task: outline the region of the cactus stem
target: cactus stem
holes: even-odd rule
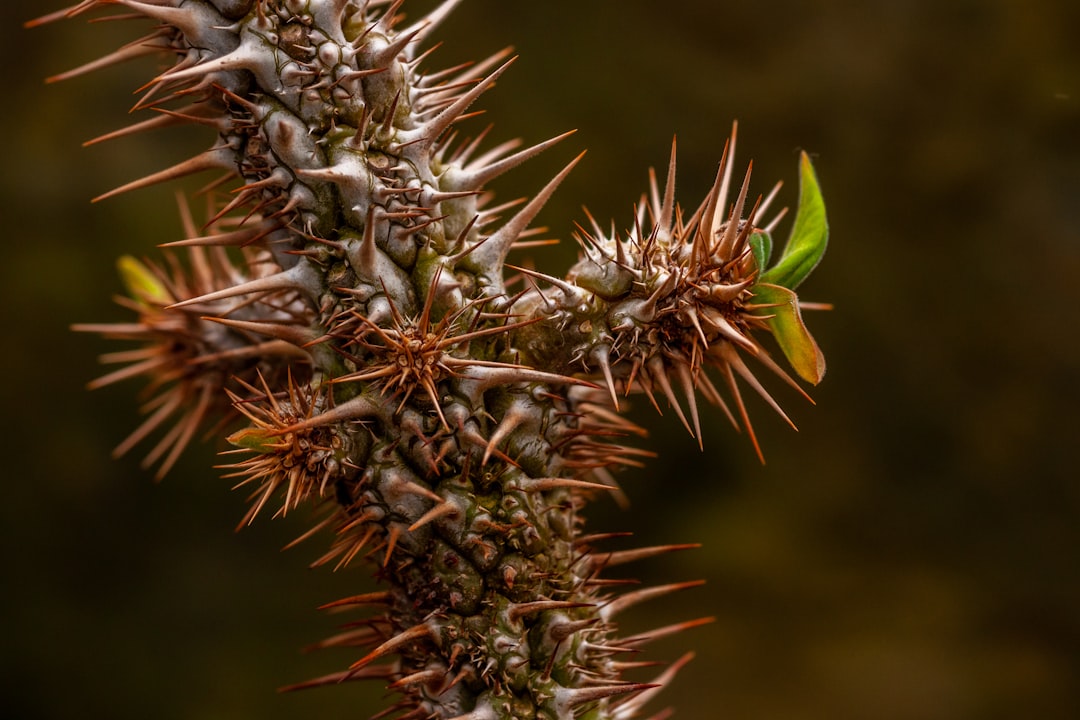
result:
[[[583,156],[573,158],[531,197],[495,204],[488,184],[569,137],[574,130],[534,143],[489,143],[490,126],[477,134],[460,129],[478,101],[516,60],[511,49],[426,76],[424,41],[461,1],[439,0],[420,19],[405,21],[403,0],[70,0],[72,6],[29,22],[30,27],[102,9],[105,20],[147,19],[154,28],[118,50],[49,79],[54,82],[155,52],[167,63],[135,92],[135,106],[152,117],[86,141],[93,144],[175,125],[195,125],[219,137],[210,150],[101,194],[95,201],[203,171],[204,224],[179,200],[184,234],[160,265],[124,256],[118,265],[129,296],[118,301],[137,322],[75,326],[139,345],[100,358],[113,366],[92,388],[139,376],[150,384],[139,427],[116,448],[118,454],[156,434],[143,465],[157,464],[160,479],[204,424],[242,422],[219,469],[248,495],[242,526],[264,512],[280,517],[309,501],[317,512],[312,528],[285,547],[327,531],[332,541],[312,564],[337,570],[363,559],[389,588],[325,603],[324,611],[359,611],[358,617],[308,649],[347,648],[359,658],[344,671],[282,688],[286,691],[375,677],[402,697],[372,719],[423,720],[630,720],[693,657],[687,653],[650,683],[624,681],[623,672],[654,665],[629,660],[644,644],[714,621],[706,617],[620,638],[613,619],[637,605],[702,583],[644,586],[636,580],[601,577],[609,568],[698,546],[675,543],[597,553],[592,544],[624,534],[582,535],[582,508],[600,492],[627,503],[613,473],[656,455],[624,440],[646,432],[619,414],[639,389],[659,411],[660,394],[703,448],[698,392],[747,432],[762,457],[740,390],[748,385],[791,424],[747,366],[754,358],[805,396],[798,384],[768,356],[756,333],[771,332],[800,377],[814,383],[825,368],[792,293],[823,252],[827,229],[811,166],[803,154],[798,219],[778,264],[767,269],[773,239],[754,224],[776,199],[779,184],[764,198],[750,198],[751,163],[730,206],[736,124],[709,191],[688,220],[676,198],[677,138],[672,138],[665,179],[652,169],[627,231],[605,230],[589,212],[572,233],[581,257],[563,278],[504,263],[510,251],[557,242],[533,222]]]

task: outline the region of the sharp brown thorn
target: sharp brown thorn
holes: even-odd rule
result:
[[[694,431],[699,443],[699,449],[703,450],[703,437],[701,430],[699,412],[696,398],[695,383],[689,363],[685,362],[676,362],[676,369],[691,415],[694,427]]]
[[[606,491],[611,492],[613,488],[603,484],[567,478],[552,477],[550,478],[523,478],[515,482],[518,490],[529,493],[544,492],[558,488],[586,489]]]
[[[50,84],[67,80],[102,68],[121,63],[143,56],[160,52],[161,48],[147,44],[163,35],[159,31],[127,44],[113,52],[77,67],[61,73],[46,78],[45,82]]]
[[[383,643],[359,660],[350,665],[350,672],[358,671],[378,659],[396,651],[403,646],[420,639],[433,637],[434,631],[425,623],[421,623],[401,632]]]
[[[689,544],[675,544],[655,546],[590,555],[594,567],[613,567],[627,563],[650,558],[672,552],[700,548],[702,544],[696,543]]]
[[[523,617],[536,613],[557,610],[570,609],[595,606],[595,603],[586,603],[551,600],[541,600],[530,602],[520,603],[511,605],[509,612],[510,618],[515,621],[519,620]],[[596,621],[595,619],[587,621],[591,623]]]
[[[650,380],[654,381],[659,384],[669,402],[670,406],[675,410],[677,416],[691,435],[694,436],[694,431],[691,427],[676,397],[666,373],[667,369],[663,361],[659,356],[656,356],[649,361]]]
[[[382,564],[383,569],[387,567],[394,550],[402,532],[398,525],[394,525],[389,529],[386,545],[386,550]]]
[[[433,507],[415,522],[407,529],[412,532],[437,519],[449,514],[458,512],[457,506],[453,503],[449,501],[443,501],[442,503]]]
[[[639,709],[653,698],[665,686],[670,683],[676,674],[689,662],[694,658],[695,653],[691,651],[687,653],[657,676],[652,682],[653,688],[647,689],[638,695],[622,701],[617,701],[612,705],[617,718],[629,718],[636,714]]]
[[[317,610],[325,610],[347,606],[370,605],[387,605],[392,599],[392,594],[388,591],[376,591],[352,596],[327,603],[319,606]]]
[[[586,153],[582,152],[572,160],[541,189],[531,200],[508,221],[488,238],[488,242],[485,246],[485,252],[494,253],[495,257],[487,258],[494,266],[503,262],[510,247],[535,217],[550,198],[557,188]]]
[[[293,692],[299,690],[338,684],[345,681],[369,679],[389,679],[395,671],[392,667],[375,666],[358,671],[341,671],[326,675],[306,681],[285,686],[278,689],[279,693]]]
[[[736,248],[743,211],[749,187],[753,164],[751,160],[748,166],[740,191],[728,217],[728,223],[715,251],[718,256],[725,259],[733,258],[737,255]]]
[[[639,692],[660,686],[650,683],[627,683],[622,684],[575,688],[559,687],[556,691],[557,703],[566,707],[571,708],[587,703],[615,696]]]
[[[300,347],[310,344],[317,337],[311,328],[276,323],[244,321],[221,317],[207,316],[202,316],[201,319],[230,327],[235,329],[264,335],[285,341]]]
[[[722,365],[723,376],[733,397],[740,416],[750,438],[760,462],[765,463],[764,457],[752,425],[750,421],[748,413],[740,392],[730,363],[724,362]]]
[[[224,147],[216,147],[202,153],[163,170],[133,181],[93,198],[91,202],[98,202],[125,192],[146,187],[214,168],[229,169],[231,163],[235,162],[234,153],[231,149]]]
[[[575,621],[565,621],[550,625],[548,632],[553,639],[557,642],[561,642],[573,635],[598,623],[600,618],[591,618]]]
[[[725,360],[757,393],[782,418],[794,429],[798,429],[794,423],[782,409],[777,402],[758,380],[742,360],[736,351],[733,349],[725,354]]]
[[[413,684],[427,684],[436,680],[445,679],[447,675],[447,671],[433,668],[429,670],[422,670],[406,676],[389,684],[388,688],[393,689],[397,689]]]
[[[674,206],[674,197],[676,166],[676,139],[673,135],[671,151],[663,201],[657,210],[658,214],[656,225],[664,235],[670,235]]]
[[[492,453],[502,440],[506,437],[530,416],[530,412],[516,403],[510,407],[492,434],[485,448],[480,467],[486,465]]]
[[[414,142],[419,139],[430,145],[452,124],[460,119],[465,110],[484,92],[492,86],[497,78],[512,64],[516,61],[517,57],[512,57],[478,83],[474,88],[464,94],[425,125],[418,131],[422,134],[416,138],[405,142]]]
[[[651,641],[676,634],[680,632],[715,622],[716,618],[710,616],[668,625],[629,637],[620,639],[618,642],[627,645],[638,645],[647,643]]]
[[[675,592],[703,585],[705,581],[699,580],[649,587],[629,592],[619,596],[600,608],[599,613],[601,618],[606,622],[628,608],[643,602]]]

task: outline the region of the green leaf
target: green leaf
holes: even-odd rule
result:
[[[797,215],[789,238],[777,265],[762,274],[759,281],[785,287],[793,290],[812,272],[824,254],[828,237],[828,226],[824,203],[813,167],[807,154],[802,152],[800,162],[800,189]]]
[[[118,258],[117,265],[120,276],[130,295],[135,299],[148,304],[168,305],[172,304],[174,300],[161,280],[144,264],[132,256],[125,255]]]
[[[753,287],[755,305],[768,305],[758,309],[757,315],[765,317],[770,329],[791,366],[800,377],[813,384],[818,384],[826,372],[824,356],[806,327],[801,317],[797,295],[790,289],[777,285],[759,283]]]
[[[770,259],[772,250],[772,241],[771,236],[768,232],[762,231],[752,233],[749,239],[749,244],[759,272],[763,272]]]
[[[263,454],[273,453],[278,451],[281,441],[279,437],[270,435],[266,430],[258,428],[245,428],[229,435],[226,440],[234,446]]]

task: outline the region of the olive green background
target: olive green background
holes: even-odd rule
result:
[[[1080,717],[1080,474],[1075,471],[1080,397],[1080,5],[1070,0],[867,0],[726,2],[550,0],[544,3],[468,0],[441,31],[432,69],[515,45],[522,58],[478,104],[489,112],[463,129],[473,133],[493,121],[492,143],[516,136],[535,142],[573,127],[578,134],[494,186],[504,200],[533,192],[582,147],[590,151],[540,217],[554,237],[568,238],[583,206],[625,228],[650,166],[662,166],[677,132],[681,203],[695,208],[711,182],[729,125],[738,118],[740,160],[753,158],[756,190],[784,179],[783,201],[794,204],[798,150],[813,153],[829,210],[832,246],[801,294],[837,306],[807,319],[830,363],[813,407],[781,387],[776,392],[802,429],[795,434],[758,401],[751,407],[768,460],[764,467],[718,412],[708,412],[704,453],[673,418],[636,408],[661,458],[625,476],[630,511],[600,500],[589,514],[596,530],[634,530],[637,542],[703,542],[704,548],[634,568],[651,583],[706,578],[708,585],[633,612],[624,622],[629,632],[710,614],[717,622],[650,648],[645,657],[672,660],[691,647],[698,655],[655,705],[674,704],[680,718],[930,720]],[[134,426],[137,383],[87,393],[104,341],[68,332],[71,322],[120,320],[114,258],[181,237],[171,186],[92,205],[89,197],[207,147],[212,139],[198,129],[167,131],[82,150],[80,142],[129,121],[124,114],[154,64],[145,62],[48,87],[40,79],[96,56],[135,36],[132,27],[71,22],[27,32],[17,24],[50,3],[23,3],[5,16],[2,186],[3,460],[0,692],[6,717],[97,719],[364,718],[382,708],[381,687],[356,685],[282,696],[275,687],[343,667],[354,655],[299,652],[342,620],[315,612],[317,604],[371,587],[366,568],[308,571],[321,539],[280,554],[277,549],[305,528],[303,512],[233,533],[244,503],[212,469],[214,443],[196,449],[159,485],[138,468],[138,456],[112,461],[108,451]],[[574,256],[571,242],[534,256],[540,267],[561,274]],[[433,3],[409,0],[413,16]]]

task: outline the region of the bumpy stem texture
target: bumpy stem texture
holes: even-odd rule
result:
[[[104,359],[122,365],[95,386],[141,375],[151,381],[144,421],[117,452],[158,436],[145,461],[164,475],[193,437],[222,422],[237,424],[224,472],[252,494],[245,524],[264,511],[283,514],[309,503],[334,540],[317,563],[339,567],[363,559],[376,566],[385,590],[331,603],[375,613],[320,645],[355,648],[356,661],[340,672],[296,687],[375,677],[397,693],[396,717],[469,720],[633,718],[691,655],[671,665],[652,683],[627,682],[625,654],[652,640],[709,620],[684,622],[632,637],[621,636],[615,621],[625,609],[698,583],[629,589],[602,576],[606,568],[688,546],[600,551],[605,537],[583,535],[580,509],[596,493],[620,493],[613,472],[651,454],[625,442],[643,431],[617,413],[630,393],[666,403],[699,440],[698,395],[720,406],[753,437],[739,387],[748,386],[784,414],[750,369],[749,359],[798,388],[755,336],[772,333],[798,375],[816,384],[825,366],[803,323],[794,288],[817,262],[825,243],[825,219],[813,172],[804,158],[798,220],[778,264],[767,271],[774,222],[758,225],[771,199],[748,202],[749,172],[738,190],[732,184],[733,133],[712,189],[692,216],[684,217],[674,199],[675,152],[662,188],[654,177],[625,236],[607,234],[596,224],[578,234],[582,257],[564,279],[506,265],[507,253],[530,236],[529,224],[577,160],[520,207],[494,205],[486,186],[495,178],[565,138],[565,134],[520,151],[512,141],[484,150],[485,136],[461,137],[456,125],[513,60],[499,54],[469,67],[429,73],[423,43],[457,3],[448,0],[415,22],[404,22],[400,0],[87,0],[38,22],[109,11],[151,20],[148,35],[57,80],[142,55],[163,53],[173,64],[148,83],[138,106],[158,112],[114,136],[182,123],[207,125],[217,137],[209,149],[185,162],[119,188],[106,196],[197,172],[216,171],[203,218],[181,203],[188,234],[158,261],[120,260],[136,321],[76,327],[139,343]]]

